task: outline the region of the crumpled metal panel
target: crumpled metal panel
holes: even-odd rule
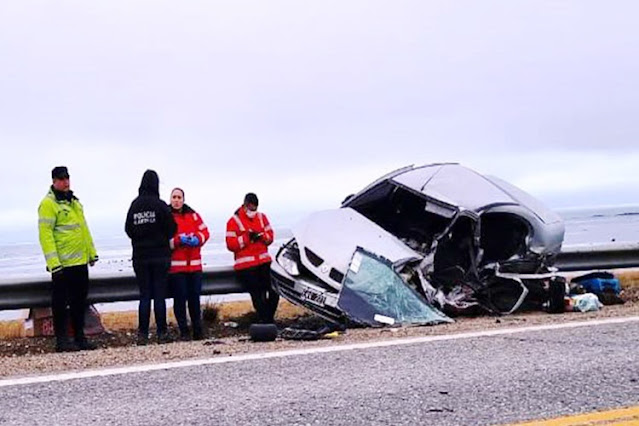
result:
[[[476,211],[490,204],[511,203],[517,202],[510,195],[492,182],[476,172],[460,165],[454,164],[444,164],[416,168],[391,178],[395,181],[442,202],[469,210]]]
[[[300,256],[302,264],[316,276],[329,285],[338,287],[329,276],[332,267],[344,274],[347,269],[351,259],[358,246],[362,246],[394,262],[412,259],[420,259],[421,255],[407,246],[396,237],[351,208],[343,208],[313,213],[305,220],[297,225],[293,231],[300,249]],[[320,257],[321,264],[310,262],[305,251],[306,247]]]

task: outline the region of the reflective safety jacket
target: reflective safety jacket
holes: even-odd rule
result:
[[[172,210],[173,217],[177,225],[176,235],[170,241],[170,246],[172,250],[170,273],[185,273],[202,271],[202,263],[200,251],[202,245],[204,245],[210,236],[208,229],[199,214],[185,204],[181,211]],[[180,243],[180,234],[194,234],[199,239],[199,245],[195,247],[185,246]]]
[[[82,265],[98,259],[94,244],[84,216],[82,205],[72,192],[66,197],[54,191],[52,187],[41,202],[38,209],[39,237],[40,244],[44,254],[48,271],[55,272],[64,267]]]
[[[274,233],[267,218],[263,213],[259,212],[253,218],[249,218],[246,214],[244,207],[240,207],[230,219],[227,223],[226,234],[226,240],[227,248],[234,253],[235,259],[234,270],[240,270],[250,268],[266,263],[270,263],[271,259],[267,247],[274,241]],[[257,233],[262,235],[258,240],[252,242],[250,239],[250,233]]]

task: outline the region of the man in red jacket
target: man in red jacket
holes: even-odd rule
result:
[[[243,205],[237,210],[227,223],[226,242],[228,249],[234,253],[235,259],[234,268],[241,283],[249,292],[260,323],[273,323],[275,313],[280,296],[271,288],[270,271],[271,258],[267,249],[274,239],[274,233],[265,214],[257,211],[258,205],[258,199],[255,193],[249,193],[245,196]]]

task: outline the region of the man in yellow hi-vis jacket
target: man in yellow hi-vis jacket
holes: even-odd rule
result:
[[[88,265],[93,266],[98,258],[83,212],[83,207],[70,189],[68,169],[62,165],[51,170],[53,183],[49,191],[40,204],[38,211],[39,219],[39,239],[45,258],[48,271],[52,273],[52,305],[54,328],[56,339],[56,349],[59,352],[96,349],[95,345],[87,340],[84,334],[84,316],[88,291]],[[74,342],[69,341],[67,334],[67,305],[69,306],[71,319],[75,335]]]

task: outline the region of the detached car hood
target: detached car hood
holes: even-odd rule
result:
[[[300,260],[305,267],[323,281],[337,289],[341,286],[328,277],[332,267],[344,275],[348,269],[351,259],[358,247],[364,247],[369,251],[382,257],[394,264],[402,264],[408,261],[419,260],[423,257],[417,252],[411,249],[393,235],[351,208],[342,208],[333,210],[322,211],[312,214],[292,230],[300,251]]]

